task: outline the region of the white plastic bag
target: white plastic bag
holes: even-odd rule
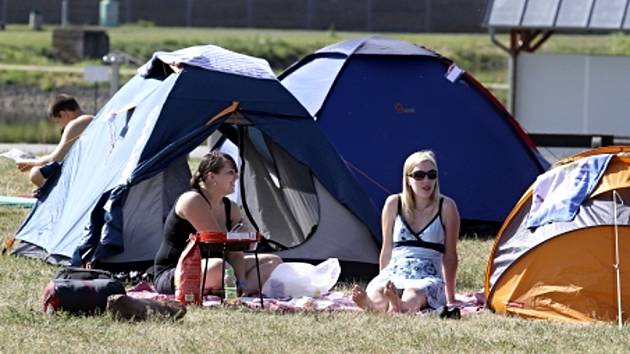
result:
[[[291,262],[283,263],[274,269],[269,278],[264,284],[262,290],[263,294],[270,297],[301,297],[303,296],[316,297],[326,293],[335,285],[339,277],[341,271],[338,259],[334,258],[330,258],[316,266],[306,263]]]

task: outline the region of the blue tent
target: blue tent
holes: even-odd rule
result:
[[[186,189],[190,174],[186,161],[186,155],[212,135],[218,143],[229,139],[239,146],[242,162],[240,185],[244,209],[251,222],[278,247],[278,254],[286,258],[313,261],[336,257],[344,263],[377,267],[379,238],[378,213],[339,156],[302,106],[280,83],[264,60],[235,53],[213,46],[198,46],[170,53],[159,52],[108,102],[69,151],[59,175],[48,182],[38,202],[16,235],[22,241],[15,253],[48,259],[52,263],[65,263],[71,256],[75,265],[89,261],[103,268],[128,269],[150,265],[160,244],[164,219],[179,194]]]
[[[388,194],[400,192],[402,167],[406,157],[413,152],[424,149],[436,151],[440,172],[440,189],[457,201],[463,220],[486,222],[501,222],[524,191],[549,164],[540,157],[532,142],[502,105],[478,82],[469,74],[460,69],[451,61],[428,49],[402,41],[372,37],[348,40],[331,45],[303,58],[280,75],[281,83],[290,90],[315,118],[319,126],[331,140],[377,206],[381,206]]]

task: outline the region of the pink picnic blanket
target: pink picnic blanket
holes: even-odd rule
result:
[[[351,300],[350,292],[332,291],[319,297],[274,298],[263,298],[264,309],[274,311],[288,312],[309,311],[364,311]],[[479,312],[484,308],[485,302],[485,297],[483,292],[477,292],[479,293],[457,294],[456,299],[461,302],[458,306],[462,315],[467,315]],[[136,298],[162,300],[175,300],[175,295],[158,294],[150,283],[142,282],[126,290],[128,295]],[[241,297],[235,301],[229,303],[228,306],[242,306],[253,309],[260,309],[260,297]],[[222,304],[220,297],[212,295],[205,295],[202,302],[204,307],[218,306]],[[418,314],[427,314],[426,310]]]

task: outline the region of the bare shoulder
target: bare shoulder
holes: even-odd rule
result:
[[[388,207],[397,206],[400,196],[399,194],[393,194],[388,196],[385,202],[384,207]]]
[[[443,195],[442,196],[442,197],[444,200],[443,204],[445,208],[446,207],[453,208],[457,208],[456,202],[451,198],[447,196]]]
[[[82,124],[88,124],[94,119],[94,115],[84,114],[73,120],[79,122]]]
[[[391,194],[393,195],[388,196],[384,204],[383,209],[383,213],[393,213],[397,210],[399,201],[400,195],[396,194]]]
[[[186,211],[197,207],[203,203],[205,203],[202,196],[198,192],[194,191],[189,191],[182,194],[178,199],[176,205],[176,213],[181,216],[185,215]]]
[[[443,202],[443,207],[442,205],[443,211],[446,215],[447,214],[458,216],[459,214],[457,206],[455,201],[451,198],[447,196],[442,195],[444,201]]]
[[[199,201],[203,201],[203,198],[198,192],[194,191],[187,191],[180,196],[178,200],[178,204],[183,204],[194,203]]]
[[[76,135],[76,134],[80,134],[90,123],[93,119],[93,116],[89,115],[82,115],[74,119],[67,124],[66,128],[69,132],[70,133]]]

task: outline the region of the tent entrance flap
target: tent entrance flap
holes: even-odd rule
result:
[[[242,177],[242,196],[244,207],[248,210],[253,222],[264,236],[279,244],[288,248],[296,246],[304,242],[313,233],[319,222],[319,205],[310,169],[295,159],[272,141],[263,135],[261,131],[253,127],[249,127],[241,130],[242,134],[239,144],[243,165],[241,173]]]
[[[379,246],[367,225],[363,222],[334,194],[335,190],[327,189],[319,179],[322,172],[305,163],[282,141],[277,141],[277,137],[255,124],[235,126],[225,123],[210,137],[210,145],[217,149],[239,156],[240,168],[240,199],[244,213],[251,223],[266,239],[261,248],[266,251],[270,250],[287,261],[317,263],[332,257],[338,258],[342,265],[342,274],[349,278],[363,277],[368,278],[377,274]],[[230,145],[239,152],[230,151]],[[301,149],[309,144],[299,144]],[[326,149],[318,150],[321,155]]]

